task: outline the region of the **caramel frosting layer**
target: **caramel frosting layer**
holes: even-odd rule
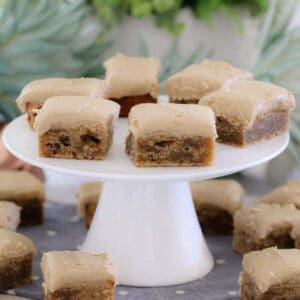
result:
[[[78,213],[80,216],[84,216],[86,204],[91,203],[98,203],[99,198],[102,188],[102,183],[98,182],[85,182],[87,183],[82,183],[78,188],[77,192],[78,202]]]
[[[209,108],[204,106],[189,104],[188,105],[182,104],[163,103],[159,104],[146,103],[134,106],[129,113],[129,120],[130,132],[136,137],[145,135],[158,134],[181,136],[201,136],[214,138],[217,136],[213,111]]]
[[[44,286],[46,291],[53,292],[62,288],[75,287],[84,284],[93,286],[98,286],[104,281],[111,281],[116,283],[116,274],[113,263],[107,254],[87,253],[76,251],[50,251],[43,254],[41,266],[44,277]]]
[[[237,80],[246,79],[251,79],[253,74],[238,69],[227,63],[222,61],[218,61],[204,60],[202,63],[190,65],[185,69],[169,78],[166,82],[166,92],[171,101],[174,100],[192,100],[197,99],[199,100],[206,95],[232,83]]]
[[[243,188],[237,181],[233,180],[207,180],[194,182],[190,183],[192,195],[196,209],[200,209],[202,204],[207,204],[215,206],[220,208],[232,214],[236,211],[242,207],[242,203],[245,192]]]
[[[260,202],[268,204],[277,203],[281,205],[288,204],[293,204],[298,208],[300,208],[300,179],[292,179],[287,182],[287,184],[281,186],[275,189],[269,193],[260,198]]]
[[[137,57],[128,57],[118,53],[117,55],[107,60],[103,64],[106,70],[105,83],[105,98],[114,98],[118,99],[127,96],[140,96],[149,94],[152,98],[156,99],[159,94],[159,89],[158,76],[160,69],[160,63],[157,59],[150,57],[151,58]]]
[[[244,272],[252,279],[261,293],[264,293],[268,291],[270,287],[277,285],[283,285],[287,284],[290,286],[298,286],[300,283],[300,249],[284,249],[268,248],[263,250],[250,252],[244,255],[242,263]]]
[[[31,198],[35,199],[38,201],[44,201],[45,199],[44,186],[42,182],[34,176],[29,173],[25,171],[0,171],[0,200],[19,200]]]
[[[15,259],[26,256],[33,256],[37,253],[33,243],[30,239],[23,235],[10,230],[0,228],[0,267],[8,263],[8,259]]]
[[[295,105],[295,100],[293,95],[286,89],[273,84],[259,81],[250,80],[246,81],[237,81],[232,84],[206,96],[199,101],[199,105],[206,105],[212,108],[216,117],[223,117],[234,125],[242,125],[247,128],[251,128],[257,115],[272,112],[286,111],[294,109]]]
[[[19,225],[20,223],[20,214],[21,208],[14,203],[12,202],[4,201],[0,201],[0,228],[9,229],[15,231]]]
[[[49,98],[57,96],[72,96],[76,95],[80,96],[103,97],[104,89],[104,81],[94,78],[46,78],[48,79],[35,80],[26,85],[17,99],[17,103],[19,107],[24,112],[26,108],[26,103],[38,103],[42,104]]]
[[[113,122],[119,117],[120,106],[116,103],[112,101],[103,99],[83,96],[59,96],[48,99],[43,106],[38,112],[34,125],[34,127],[38,135],[41,135],[54,128],[58,128],[72,127],[82,123],[100,123],[104,129],[113,125]]]
[[[300,221],[300,210],[296,209],[294,205],[290,204],[282,206],[275,204],[270,205],[264,204],[260,204],[250,208],[243,208],[237,211],[234,215],[234,222],[235,228],[241,228],[259,239],[265,238],[270,232],[276,228],[285,227],[287,226],[292,228],[296,222]]]

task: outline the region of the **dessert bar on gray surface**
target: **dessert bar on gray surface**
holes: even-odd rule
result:
[[[238,277],[241,270],[241,256],[233,252],[231,248],[231,237],[207,237],[209,247],[212,252],[215,259],[215,266],[212,272],[207,276],[204,279],[181,285],[157,288],[138,288],[123,286],[117,286],[115,295],[115,299],[132,300],[152,300],[156,299],[161,300],[173,299],[202,300],[212,300],[239,299],[238,290]],[[75,250],[83,241],[87,231],[84,225],[83,220],[79,221],[77,217],[75,205],[64,205],[48,201],[45,205],[45,224],[40,226],[21,228],[20,232],[29,236],[35,242],[38,252],[34,262],[33,283],[17,288],[13,290],[17,295],[34,299],[43,299],[42,282],[43,281],[40,269],[41,256],[44,251],[57,250]]]

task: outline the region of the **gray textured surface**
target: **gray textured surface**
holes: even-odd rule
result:
[[[238,284],[237,282],[240,269],[241,256],[231,251],[231,238],[227,237],[210,237],[207,239],[210,248],[217,262],[212,272],[203,279],[187,284],[162,288],[136,288],[121,286],[116,287],[116,299],[132,300],[143,299],[147,300],[158,299],[197,299],[210,300],[239,299],[238,292]],[[42,282],[42,278],[40,270],[40,260],[43,251],[54,250],[76,249],[83,241],[86,231],[82,221],[78,222],[74,217],[76,214],[75,206],[71,205],[63,205],[48,201],[46,209],[46,221],[44,225],[35,227],[21,228],[20,232],[25,234],[32,238],[36,245],[38,250],[38,254],[34,262],[34,282],[14,290],[17,295],[27,297],[33,299],[43,299],[43,294],[41,286]]]

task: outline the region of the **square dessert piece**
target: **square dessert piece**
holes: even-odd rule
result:
[[[43,284],[46,300],[70,299],[79,300],[114,300],[114,290],[116,283],[116,276],[113,264],[109,257],[105,254],[86,253],[75,251],[50,251],[43,254],[41,266],[44,278],[44,282]]]
[[[102,184],[99,182],[86,182],[88,183],[83,183],[79,186],[77,191],[78,203],[78,213],[80,216],[85,218],[85,223],[87,228],[89,228],[93,219],[94,214],[98,203],[102,187]]]
[[[223,87],[228,85],[237,80],[250,79],[252,78],[252,74],[238,69],[227,63],[222,61],[216,61],[204,60],[203,63],[190,65],[182,71],[177,73],[169,78],[166,82],[166,92],[169,97],[170,102],[186,104],[197,104],[201,98],[208,94],[218,90]]]
[[[245,192],[242,186],[237,181],[233,180],[219,179],[221,180],[208,180],[192,182],[190,185],[195,208],[202,229],[204,233],[208,234],[225,235],[232,234],[233,228],[233,214],[242,207],[242,203]]]
[[[129,128],[130,132],[126,141],[126,151],[130,157],[134,165],[138,167],[146,167],[199,166],[204,166],[211,165],[214,160],[214,152],[216,133],[214,117],[212,110],[204,106],[195,105],[165,104],[148,104],[139,104],[132,108],[129,115]]]
[[[105,80],[105,98],[110,99],[121,105],[120,117],[127,117],[132,106],[142,103],[151,103],[156,102],[159,94],[159,87],[158,76],[160,69],[160,63],[156,58],[134,57],[128,57],[118,53],[117,55],[105,61],[103,65],[106,71]]]
[[[276,246],[280,248],[294,248],[294,242],[291,236],[291,232],[295,223],[300,221],[300,210],[297,210],[293,204],[281,206],[277,204],[270,205],[264,204],[260,204],[251,208],[243,208],[234,214],[234,224],[233,247],[234,250],[242,254],[246,253],[250,251],[263,249],[269,247]]]
[[[30,239],[23,235],[10,230],[4,229],[0,229],[0,290],[15,288],[30,282],[32,281],[32,269],[33,259],[36,253],[35,247],[33,243]]]
[[[37,110],[41,108],[46,100],[49,98],[57,96],[75,96],[73,95],[84,96],[99,97],[103,96],[103,85],[104,81],[94,78],[49,78],[45,79],[35,80],[25,86],[17,99],[17,103],[19,107],[22,111],[27,113],[28,121],[31,128],[33,128],[34,121],[36,116]]]
[[[48,99],[38,113],[34,126],[39,138],[39,156],[46,157],[72,159],[103,160],[107,154],[112,142],[113,135],[114,121],[118,118],[120,106],[115,102],[98,98],[79,96],[60,96]]]
[[[239,279],[241,290],[241,300],[295,300],[300,299],[300,250],[296,249],[284,249],[268,248],[263,250],[250,252],[244,255],[242,263],[243,269]]]
[[[42,182],[34,176],[27,172],[23,171],[0,171],[0,201],[9,201],[13,202],[21,208],[21,225],[37,225],[43,223],[44,215],[43,209],[45,200],[44,186]]]
[[[21,208],[14,203],[12,202],[4,201],[0,201],[0,228],[2,228],[7,229],[15,231],[19,225],[20,223],[20,214]]]
[[[218,142],[236,146],[245,146],[269,139],[289,130],[289,111],[295,107],[295,101],[293,96],[288,90],[270,83],[249,80],[247,81],[239,81],[235,82],[229,86],[208,95],[200,100],[199,104],[208,106],[212,108],[216,117],[216,123],[218,135]]]
[[[290,179],[292,180],[288,180],[286,184],[278,187],[273,190],[260,198],[260,202],[268,204],[272,204],[277,203],[281,205],[289,204],[293,204],[297,207],[296,208],[300,209],[300,179]]]

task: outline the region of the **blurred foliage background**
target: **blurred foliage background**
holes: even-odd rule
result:
[[[48,0],[0,0],[0,112],[8,122],[20,113],[13,102],[24,85],[33,79],[56,76],[69,77],[92,76],[99,77],[103,76],[102,62],[114,44],[113,29],[125,17],[141,18],[151,16],[155,18],[157,26],[168,32],[173,38],[173,42],[168,50],[164,55],[162,61],[163,67],[160,78],[162,84],[172,74],[182,69],[189,64],[199,62],[206,57],[214,57],[213,51],[205,50],[205,46],[202,42],[190,53],[182,55],[178,47],[178,39],[185,25],[176,21],[176,17],[183,8],[189,8],[197,18],[205,21],[207,26],[211,26],[216,12],[222,10],[237,24],[239,24],[239,8],[247,9],[254,15],[263,14],[261,29],[258,35],[254,64],[252,70],[257,79],[273,82],[289,88],[300,100],[300,28],[289,29],[289,25],[299,1],[293,0],[169,0],[62,0],[58,1]],[[299,111],[294,113],[292,118],[290,152],[295,161],[300,164],[300,118]],[[143,56],[150,56],[146,40],[140,40],[139,54]]]
[[[268,0],[184,0],[105,0],[91,0],[90,3],[94,4],[101,19],[106,27],[111,27],[121,20],[125,16],[130,16],[138,18],[154,16],[158,26],[167,31],[176,39],[184,28],[184,24],[176,21],[176,17],[183,8],[189,8],[197,18],[204,20],[209,24],[213,21],[213,17],[216,12],[220,10],[224,10],[230,18],[238,24],[239,13],[238,9],[242,7],[250,10],[250,12],[254,15],[260,14],[266,10],[268,6]]]

